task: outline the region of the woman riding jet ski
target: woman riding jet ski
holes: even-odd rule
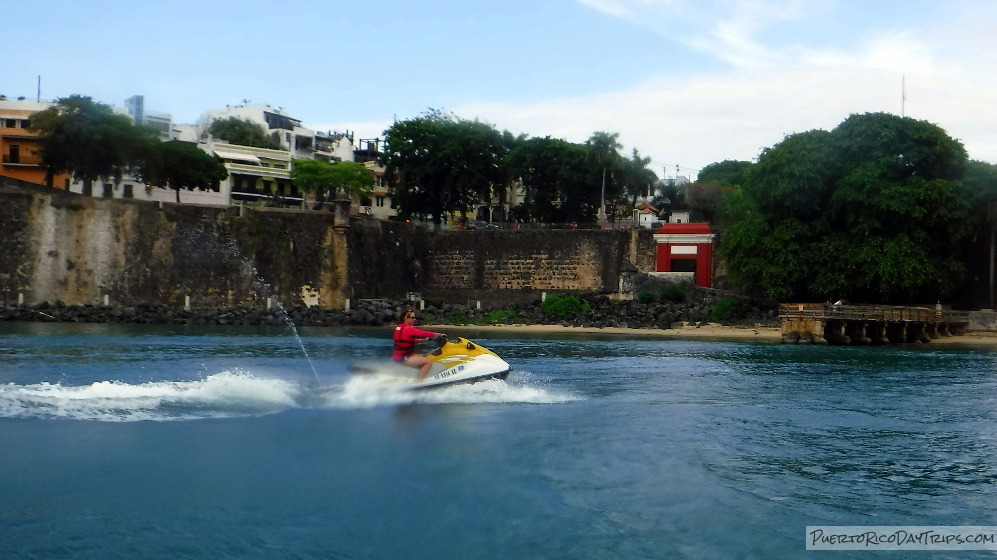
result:
[[[505,379],[511,370],[511,366],[493,352],[475,343],[459,337],[453,342],[444,334],[418,330],[413,326],[415,314],[407,310],[403,315],[403,323],[396,327],[394,334],[395,348],[395,359],[391,364],[355,366],[353,372],[371,377],[384,384],[406,389],[420,389],[475,382],[490,379]],[[414,343],[434,337],[438,342],[438,347],[426,355],[414,354]],[[411,368],[419,368],[419,373],[413,372]]]

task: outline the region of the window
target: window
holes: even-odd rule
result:
[[[133,192],[133,185],[131,184],[124,184],[123,189],[123,195],[121,195],[125,198],[132,198],[134,197]]]
[[[102,196],[105,198],[113,198],[113,184],[109,183],[103,183],[103,191]]]
[[[377,207],[384,207],[385,199],[386,198],[382,196],[378,196],[375,201]]]

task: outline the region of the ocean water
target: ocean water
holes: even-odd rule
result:
[[[458,332],[496,351],[516,368],[508,379],[410,395],[384,390],[350,377],[350,364],[389,354],[389,331],[302,329],[300,340],[281,330],[14,324],[0,324],[0,559],[229,559],[572,558],[993,558],[990,552],[806,552],[806,525],[997,525],[997,353],[928,345],[854,348],[584,337],[482,338],[472,331]]]

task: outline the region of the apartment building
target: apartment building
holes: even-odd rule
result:
[[[36,134],[29,129],[31,115],[50,107],[52,103],[28,101],[22,98],[12,100],[0,95],[0,154],[2,154],[2,166],[0,166],[0,175],[38,184],[46,184],[59,188],[68,188],[69,174],[59,174],[53,177],[50,183],[46,183],[46,171],[41,166],[41,161],[36,152],[38,148]]]

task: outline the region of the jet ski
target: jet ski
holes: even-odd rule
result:
[[[396,362],[359,364],[352,367],[353,373],[394,388],[405,390],[419,390],[471,383],[492,379],[504,380],[511,371],[512,367],[495,353],[476,343],[460,337],[450,341],[445,335],[438,338],[438,347],[426,354],[433,362],[425,378],[421,380],[416,379],[418,370]]]

